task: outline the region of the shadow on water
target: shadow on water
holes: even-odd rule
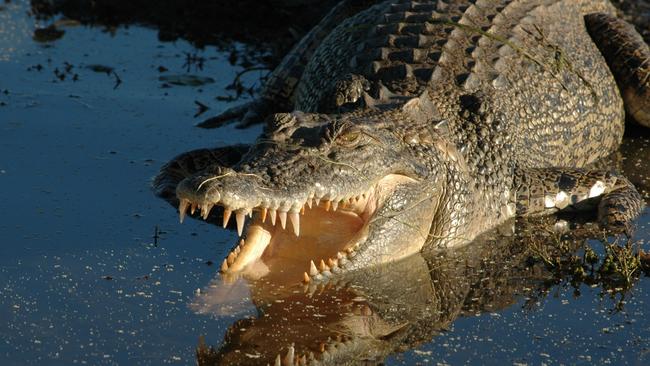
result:
[[[75,224],[32,234],[48,236],[57,229],[65,232],[69,240],[85,241],[57,248],[39,248],[35,240],[16,240],[18,264],[1,261],[0,276],[7,284],[0,293],[13,314],[0,313],[8,326],[0,331],[8,364],[17,364],[37,353],[29,363],[58,359],[62,365],[87,359],[94,363],[193,363],[191,351],[200,337],[195,360],[201,365],[226,364],[273,364],[279,354],[284,364],[313,358],[334,364],[363,363],[411,364],[433,362],[501,364],[504,359],[514,363],[569,363],[614,362],[646,364],[650,355],[650,328],[647,321],[648,283],[648,257],[638,250],[648,238],[647,211],[640,221],[638,241],[626,242],[603,238],[589,223],[570,223],[568,233],[553,219],[518,223],[515,234],[508,225],[459,250],[422,253],[393,265],[352,273],[334,283],[318,286],[238,278],[224,281],[203,257],[193,261],[209,264],[203,271],[187,265],[193,255],[220,256],[232,236],[229,232],[190,222],[191,237],[182,237],[173,221],[113,221],[105,219],[122,211],[103,208],[90,228]],[[69,36],[65,32],[78,23],[115,32],[119,27],[141,25],[157,29],[159,41],[187,40],[196,47],[216,46],[225,59],[217,62],[244,67],[272,67],[300,35],[305,33],[334,1],[280,0],[266,2],[234,1],[115,1],[31,0],[31,12],[40,22],[32,37],[46,49]],[[630,126],[617,163],[650,202],[650,132]],[[134,179],[137,190],[112,199],[120,202],[149,194],[143,187],[163,157],[197,146],[188,144],[199,134],[177,135],[191,126],[181,126],[168,135],[147,137],[164,146],[173,137],[181,141],[166,150],[153,152],[161,159]],[[121,152],[94,153],[73,168],[92,175],[88,182],[104,181],[103,190],[124,188],[96,171]],[[75,252],[75,245],[100,248],[68,260],[70,273],[56,274],[56,280],[76,279],[74,288],[62,288],[41,267],[52,263],[58,272],[60,259],[48,252]],[[176,85],[205,87],[211,81],[181,73],[160,80],[163,90]],[[89,70],[111,76],[109,89],[129,87],[129,81],[119,84],[121,69],[92,63]],[[56,308],[38,312],[35,304],[50,304],[49,296],[62,298],[53,302],[66,310],[57,323]],[[55,196],[55,201],[76,202],[94,198],[94,192],[79,192],[72,196]],[[223,129],[216,140],[250,140],[254,137]],[[131,244],[132,236],[142,236],[144,222],[151,225],[154,239]],[[45,338],[64,339],[58,349],[43,351],[39,346]],[[59,80],[73,81],[76,68],[57,67]],[[55,102],[43,117],[69,118]],[[122,224],[135,232],[119,233],[125,249],[103,238],[117,236]],[[84,282],[86,277],[99,275],[88,267],[106,267],[105,262],[117,269],[103,269],[102,278]],[[193,69],[203,62],[200,55],[188,53],[185,60]],[[65,96],[68,103],[83,110],[88,99]],[[143,201],[152,216],[172,212]],[[150,134],[153,128],[169,128],[170,124],[136,128],[137,134]],[[111,175],[130,173],[121,165],[108,167]],[[32,330],[45,321],[54,323],[48,331]],[[164,119],[156,104],[147,104],[148,111]],[[106,135],[128,141],[133,132]],[[146,324],[126,334],[121,330],[134,323]],[[220,238],[216,249],[207,237],[217,232]],[[47,253],[43,265],[30,250]],[[185,346],[167,358],[167,346]],[[132,116],[132,105],[116,113]],[[74,212],[85,212],[83,207],[68,203]],[[112,227],[104,230],[95,221],[105,221]],[[148,160],[136,169],[144,170],[153,163]],[[95,118],[96,110],[89,110],[85,118]],[[74,155],[88,153],[81,147],[73,151]],[[158,240],[169,240],[164,251]],[[73,125],[70,130],[83,130],[83,125]],[[132,144],[142,149],[142,138]],[[205,247],[189,246],[203,240]],[[66,322],[75,324],[57,332]],[[625,11],[631,2],[620,1]],[[86,136],[73,134],[72,138],[83,140]],[[188,246],[185,253],[173,247]],[[13,207],[24,205],[9,199]],[[23,263],[37,262],[33,269]],[[641,10],[634,16],[645,19]],[[137,148],[130,154],[141,157]],[[80,349],[70,350],[70,342]],[[128,121],[146,118],[140,115]]]

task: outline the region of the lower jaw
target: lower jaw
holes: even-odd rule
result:
[[[343,210],[335,212],[327,211],[321,207],[316,207],[301,218],[301,232],[299,237],[291,231],[272,225],[268,222],[263,223],[257,214],[247,230],[245,237],[224,262],[221,269],[225,280],[229,280],[242,276],[252,280],[263,278],[277,283],[294,282],[298,279],[308,282],[312,278],[337,272],[353,256],[356,245],[364,240],[367,233],[367,221],[354,213]]]

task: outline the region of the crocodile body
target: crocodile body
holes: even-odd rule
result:
[[[199,208],[206,219],[215,205],[223,207],[224,227],[233,212],[241,236],[246,215],[253,216],[242,239],[222,265],[223,274],[262,276],[288,266],[277,259],[277,252],[296,253],[289,266],[306,282],[324,280],[336,274],[403,258],[428,247],[452,247],[466,244],[481,233],[513,217],[550,214],[562,210],[597,210],[601,224],[626,227],[644,205],[634,187],[622,176],[592,166],[618,148],[624,132],[625,109],[637,111],[641,124],[648,105],[650,52],[646,43],[597,44],[587,30],[605,26],[617,35],[638,41],[641,37],[629,28],[616,26],[615,9],[605,0],[401,1],[348,1],[339,4],[300,42],[270,78],[262,97],[248,106],[224,113],[227,118],[241,114],[247,123],[273,112],[261,137],[230,165],[214,157],[228,148],[184,154],[166,166],[155,182],[159,192],[176,191],[182,216]],[[617,75],[635,75],[637,86],[626,87],[628,79]],[[623,54],[634,62],[624,62],[614,56]],[[611,68],[630,67],[613,75]]]

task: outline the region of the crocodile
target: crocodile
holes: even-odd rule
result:
[[[159,195],[178,204],[181,222],[188,213],[236,227],[240,238],[220,267],[224,278],[278,276],[308,283],[327,281],[345,273],[406,258],[427,248],[452,248],[468,244],[480,234],[512,218],[552,214],[565,211],[594,212],[603,228],[633,233],[634,219],[645,206],[637,190],[625,177],[597,164],[618,149],[624,132],[626,113],[640,124],[650,126],[650,48],[631,25],[615,17],[615,9],[607,0],[572,0],[376,1],[342,0],[292,50],[269,77],[258,99],[226,111],[203,127],[213,127],[237,119],[242,127],[265,121],[264,131],[253,144],[204,149],[181,154],[162,168],[153,185]]]

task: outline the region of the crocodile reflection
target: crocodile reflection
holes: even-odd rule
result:
[[[513,305],[524,296],[534,298],[545,295],[558,280],[558,272],[549,270],[549,266],[539,259],[542,252],[550,256],[572,254],[582,243],[574,234],[594,236],[587,225],[571,231],[571,238],[564,237],[561,243],[552,227],[558,223],[537,223],[514,236],[491,232],[470,245],[459,249],[418,254],[399,262],[347,274],[336,282],[323,285],[283,283],[280,277],[257,280],[233,279],[227,284],[218,278],[200,295],[195,298],[192,307],[198,313],[223,315],[247,311],[249,315],[235,322],[228,330],[222,344],[216,351],[202,343],[197,350],[198,364],[203,365],[219,365],[272,364],[279,365],[380,363],[391,353],[402,352],[432,340],[435,336],[449,328],[456,318],[486,312],[495,312]],[[249,297],[255,307],[246,307],[240,299]],[[511,227],[505,226],[500,229],[507,232]]]

